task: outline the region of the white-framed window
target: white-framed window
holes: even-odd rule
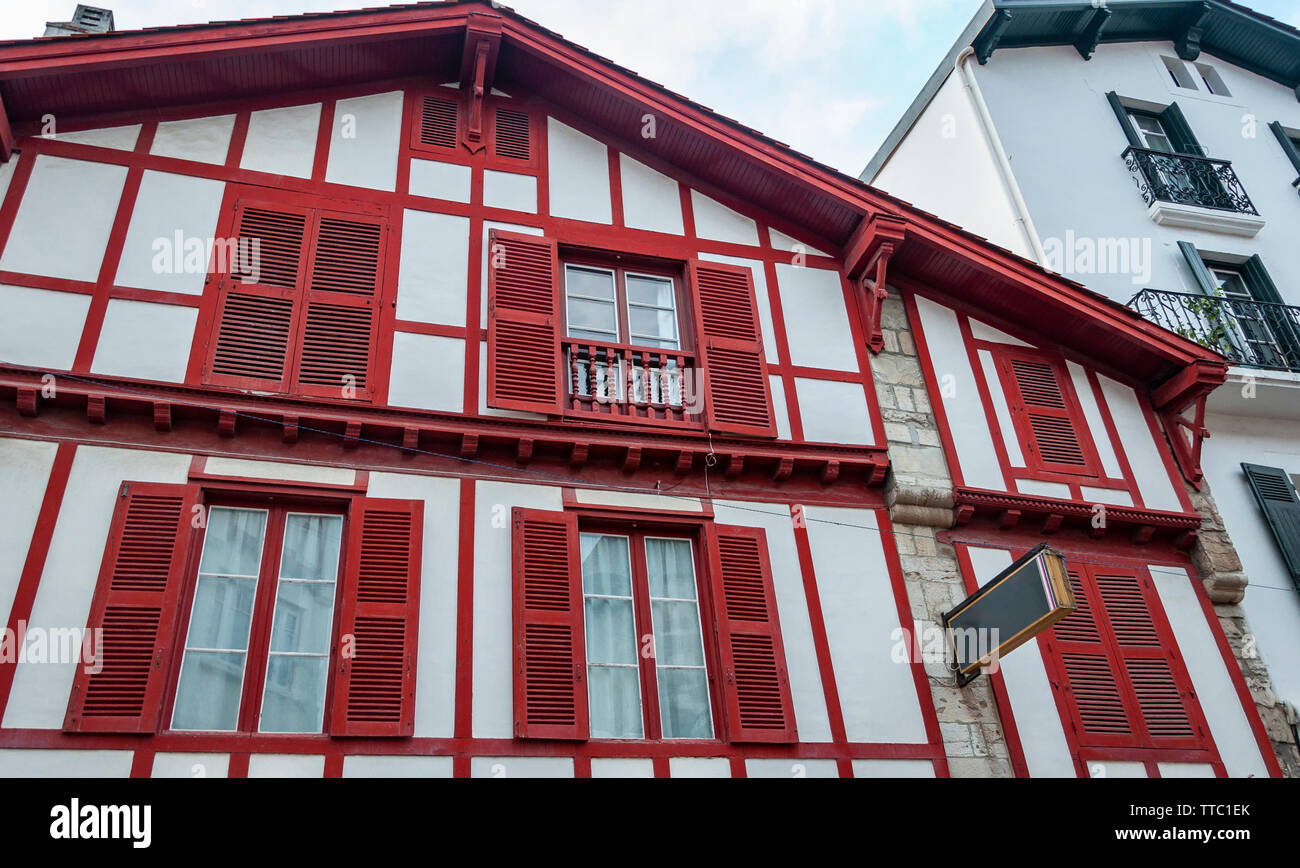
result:
[[[673,276],[620,267],[604,267],[582,263],[564,263],[564,277],[567,337],[661,349],[682,349],[677,280]]]

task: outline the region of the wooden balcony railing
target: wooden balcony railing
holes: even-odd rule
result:
[[[567,375],[567,411],[571,414],[596,418],[629,419],[652,424],[694,427],[702,426],[702,407],[697,382],[694,355],[677,350],[657,350],[566,338],[562,343],[563,358]]]

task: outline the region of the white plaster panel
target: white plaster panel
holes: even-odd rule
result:
[[[692,188],[691,193],[692,208],[697,238],[753,246],[759,246],[757,225],[754,220],[739,213]]]
[[[464,203],[470,203],[472,171],[469,166],[422,159],[412,159],[408,187],[410,193],[414,195]]]
[[[1038,642],[1031,641],[999,659],[999,669],[1004,682],[1029,772],[1031,777],[1077,777],[1073,761]],[[968,551],[977,584],[983,585],[1013,563],[1011,553],[1003,549],[969,547]]]
[[[1149,570],[1215,744],[1230,777],[1268,777],[1268,772],[1247,715],[1219,648],[1213,629],[1208,621],[1188,572],[1181,569],[1151,565]]]
[[[604,144],[548,116],[548,172],[549,210],[551,216],[604,224],[612,224],[612,209],[607,148]]]
[[[81,445],[77,448],[29,621],[30,628],[80,629],[86,626],[121,481],[184,483],[188,478],[190,455]],[[62,729],[77,663],[18,663],[2,725],[6,728]]]
[[[1005,448],[1008,455],[1008,461],[1012,467],[1023,468],[1026,464],[1003,387],[992,354],[982,348],[978,353],[985,382],[988,387]]]
[[[235,114],[159,122],[151,148],[151,155],[220,165],[225,163],[229,149],[235,118]]]
[[[1102,761],[1090,761],[1087,765],[1090,778],[1099,779],[1120,779],[1147,778],[1145,764],[1141,762]]]
[[[1004,332],[986,324],[979,320],[972,317],[969,319],[972,335],[975,339],[1024,347],[1032,347],[1034,346],[1016,338]]]
[[[453,758],[445,756],[386,756],[350,755],[344,757],[342,777],[348,778],[453,778]]]
[[[956,315],[952,310],[920,296],[915,296],[920,324],[927,346],[933,373],[940,387],[940,396],[957,456],[948,456],[948,460],[958,466],[966,486],[994,490],[1006,490],[999,462]]]
[[[9,749],[0,749],[0,778],[126,778],[130,776],[133,755],[133,751],[111,750]]]
[[[152,778],[224,778],[228,777],[229,753],[180,753],[160,752],[155,754],[151,774]]]
[[[614,778],[618,779],[637,778],[654,778],[654,764],[652,759],[646,758],[591,758],[590,765],[592,778]]]
[[[1081,486],[1081,492],[1084,498],[1094,503],[1130,506],[1134,505],[1131,495],[1125,490]]]
[[[1104,376],[1099,376],[1102,392],[1118,433],[1119,440],[1125,451],[1146,508],[1162,510],[1183,511],[1177,496],[1164,462],[1154,440],[1153,435],[1133,389]]]
[[[812,255],[827,256],[831,255],[814,248],[775,229],[768,228],[770,242],[773,248],[795,254],[801,252]]]
[[[211,475],[304,482],[340,486],[352,486],[356,480],[356,471],[351,468],[333,467],[317,465],[287,463],[213,456],[206,459],[205,472]]]
[[[422,211],[406,210],[403,218],[397,304],[397,318],[403,320],[460,326],[466,323],[469,242],[470,224],[468,218]]]
[[[792,436],[783,378],[778,375],[770,375],[769,380],[778,439],[789,440]]]
[[[674,757],[669,759],[669,773],[671,778],[731,778],[730,760],[724,757]]]
[[[395,189],[403,98],[402,90],[361,97],[337,100],[325,178],[327,182],[391,191]]]
[[[934,764],[928,760],[894,760],[867,759],[851,761],[855,778],[935,778]]]
[[[901,633],[899,613],[879,531],[868,529],[879,527],[878,513],[871,510],[810,506],[804,511],[816,580],[824,605],[823,614],[848,740],[855,742],[898,743],[926,743],[927,737],[911,666],[892,659],[892,650]]]
[[[641,163],[625,154],[620,153],[620,175],[623,203],[624,224],[629,228],[678,235],[684,234],[684,228],[679,185],[677,181]]]
[[[472,757],[470,772],[472,778],[572,778],[574,774],[572,757]]]
[[[125,286],[196,295],[202,295],[225,186],[221,181],[147,170],[143,173],[117,270],[116,283]]]
[[[497,228],[502,231],[535,236],[540,236],[544,234],[542,229],[536,227],[490,221],[484,221],[482,235],[480,286],[480,302],[481,328],[487,328],[488,322],[487,314],[488,300],[488,269],[489,259],[488,251],[490,231]]]
[[[0,261],[0,269],[74,280],[93,281],[97,279],[127,173],[126,167],[39,154],[35,163]]]
[[[702,260],[730,264],[749,268],[753,278],[757,311],[762,334],[765,357],[768,362],[777,363],[780,359],[771,310],[770,288],[768,287],[764,265],[760,261],[706,252],[701,252],[698,257]]]
[[[1072,499],[1071,490],[1069,484],[1030,479],[1016,479],[1016,486],[1019,493],[1064,499]]]
[[[778,263],[776,273],[791,360],[795,365],[840,371],[855,372],[859,370],[839,271]]]
[[[421,500],[424,504],[421,565],[420,616],[416,674],[415,737],[451,737],[454,733],[455,677],[457,625],[459,545],[459,506],[460,480],[452,478],[372,472],[367,493],[369,497]]]
[[[698,513],[703,511],[703,502],[698,498],[669,495],[646,494],[598,489],[576,489],[574,493],[577,501],[587,504],[616,506],[650,510],[661,512],[693,512]]]
[[[2,202],[8,191],[14,174],[23,154],[19,152],[13,152],[8,161],[0,165],[0,202]]]
[[[313,170],[322,107],[321,102],[250,112],[250,119],[240,165],[243,169],[290,177],[309,178]]]
[[[462,412],[464,403],[464,370],[465,352],[463,339],[410,333],[398,331],[394,335],[393,351],[388,400],[389,406],[456,412]]]
[[[184,382],[199,309],[193,307],[154,303],[124,299],[109,299],[91,369],[93,373],[170,382]]]
[[[748,778],[839,778],[837,761],[828,759],[784,759],[750,758],[746,760],[746,773]]]
[[[0,625],[7,625],[52,467],[57,447],[56,443],[0,437],[0,551]]]
[[[1158,763],[1158,768],[1161,778],[1215,778],[1216,776],[1213,766],[1209,764],[1193,763]]]
[[[1098,452],[1104,471],[1109,478],[1115,479],[1122,478],[1122,472],[1110,437],[1105,425],[1090,382],[1084,369],[1076,363],[1067,361],[1067,367],[1093,442]]]
[[[70,370],[73,365],[91,298],[85,294],[4,285],[0,285],[0,360],[10,363],[57,370]]]
[[[535,176],[497,171],[488,169],[484,171],[484,206],[528,213],[536,213],[538,200],[537,180]]]
[[[726,501],[717,501],[714,505],[717,524],[762,528],[765,532],[797,729],[802,742],[825,742],[831,739],[828,711],[812,629],[802,570],[800,566],[789,505]]]
[[[872,445],[874,438],[865,393],[861,384],[836,381],[796,378],[795,384],[804,436],[807,441],[854,445]]]
[[[563,507],[561,489],[557,487],[478,481],[475,486],[473,681],[472,735],[477,738],[513,738],[513,606],[511,509],[515,507],[561,511]]]
[[[61,141],[127,151],[135,149],[142,128],[140,124],[100,128],[69,132],[58,132],[54,135],[44,137]]]
[[[277,754],[253,754],[249,757],[248,778],[322,778],[324,773],[325,757],[320,755]]]

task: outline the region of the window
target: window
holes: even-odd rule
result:
[[[350,495],[301,501],[259,493],[226,493],[208,507],[200,486],[125,482],[111,527],[88,627],[102,631],[100,666],[78,668],[64,728],[71,732],[156,732],[160,730],[395,736],[412,735],[422,502],[371,499]],[[197,515],[205,515],[205,528],[194,527]]]
[[[639,739],[645,737],[709,739],[714,735],[696,580],[694,551],[691,539],[584,532],[580,535],[591,738]],[[657,699],[658,719],[645,719],[654,705],[642,701],[641,684]]]
[[[1193,77],[1182,60],[1165,56],[1161,56],[1162,61],[1176,87],[1195,90],[1197,86]]]
[[[1232,96],[1215,68],[1208,64],[1198,62],[1193,64],[1206,90],[1212,94],[1227,97]]]
[[[1040,474],[1095,477],[1099,475],[1099,462],[1087,433],[1088,428],[1064,366],[1056,359],[1038,352],[999,347],[993,354],[1012,416],[1012,421],[1029,469]]]
[[[489,245],[488,406],[589,420],[621,419],[654,425],[689,426],[727,433],[774,437],[776,430],[751,270],[738,266],[693,260],[684,263],[632,262],[617,254],[561,253],[558,240],[492,230]]]
[[[1159,115],[1129,109],[1128,116],[1144,147],[1164,153],[1175,153],[1171,139],[1163,124]]]
[[[516,737],[544,739],[728,739],[734,742],[794,742],[797,738],[765,537],[759,529],[663,521],[650,514],[639,520],[580,520],[577,513],[516,509],[513,515],[513,543]]]
[[[328,670],[334,629],[342,515],[212,506],[209,512],[170,728],[180,730],[320,733],[323,727]]]
[[[379,213],[354,213],[281,202],[264,202],[245,199],[238,202],[229,236],[236,242],[229,255],[216,257],[220,279],[213,325],[203,369],[205,383],[250,389],[348,399],[370,397],[372,361],[377,335],[388,221]]]
[[[1242,364],[1300,371],[1300,318],[1294,308],[1286,306],[1259,256],[1228,259],[1203,254],[1189,242],[1178,243],[1202,292],[1208,296],[1224,299],[1217,309],[1218,319],[1210,326],[1221,326],[1222,342],[1218,349]]]
[[[1127,747],[1203,749],[1209,747],[1203,716],[1151,580],[1145,569],[1075,563],[1068,568],[1077,609],[1051,629],[1046,639],[1062,714],[1073,725],[1079,745],[1086,747]]]
[[[413,95],[415,117],[410,142],[412,150],[447,156],[467,157],[482,148],[486,139],[492,145],[487,151],[489,162],[517,169],[534,165],[536,155],[532,114],[514,105],[516,101],[494,96],[485,97],[482,111],[476,114],[465,103],[461,93],[447,88],[439,88],[426,93]]]

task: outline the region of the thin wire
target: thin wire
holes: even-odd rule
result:
[[[628,493],[651,494],[692,504],[698,502],[699,498],[666,493],[662,490],[600,482],[577,477],[499,463],[386,442],[357,436],[357,442],[397,449],[403,452],[416,453],[565,482],[587,488],[595,488]],[[225,411],[194,401],[188,401],[65,373],[44,372],[37,369],[0,360],[0,365],[27,370],[90,385],[115,389],[121,394],[166,401],[171,404],[219,412]],[[936,534],[896,530],[829,519],[809,517],[805,511],[801,516],[802,521],[867,531],[899,537],[904,536],[929,540],[936,539]],[[721,508],[778,518],[790,518],[789,514],[740,505],[732,500]],[[1131,568],[1131,563],[1091,560],[1085,557],[1070,556],[1070,562],[1099,566]],[[717,460],[712,444],[711,431],[709,435],[709,452],[705,457],[704,468],[705,498],[712,499],[709,481],[709,459]],[[235,410],[236,418],[272,424],[283,424],[283,420]],[[940,542],[987,546],[988,540],[949,536]],[[298,425],[298,430],[346,440],[346,434]],[[1248,587],[1300,593],[1300,588],[1289,588],[1251,583]],[[1182,568],[1200,580],[1214,580],[1188,568]],[[667,490],[671,491],[684,484],[684,480]]]

